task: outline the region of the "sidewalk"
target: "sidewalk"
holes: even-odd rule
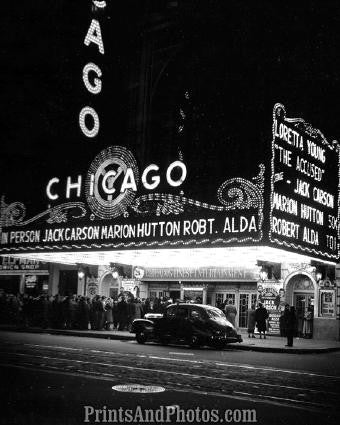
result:
[[[294,347],[286,347],[286,338],[275,336],[269,336],[265,339],[259,339],[259,335],[254,338],[249,338],[247,333],[240,331],[244,342],[229,344],[228,347],[235,349],[242,350],[263,352],[282,353],[307,354],[318,353],[324,353],[340,351],[340,341],[318,340],[299,338],[294,338]],[[43,333],[55,335],[61,335],[96,338],[101,338],[115,340],[134,340],[135,335],[126,331],[120,331],[114,330],[110,331],[80,330],[43,329],[36,327],[24,328],[11,325],[0,325],[0,331],[13,331],[20,332]]]
[[[267,336],[266,339],[260,339],[258,334],[255,338],[248,338],[248,333],[241,331],[243,342],[238,344],[229,344],[237,349],[243,350],[264,352],[283,353],[305,354],[320,353],[325,353],[329,352],[340,351],[340,341],[307,339],[303,338],[294,338],[293,347],[286,347],[287,339],[283,337],[275,336]]]

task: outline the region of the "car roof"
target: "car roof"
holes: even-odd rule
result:
[[[174,303],[167,306],[167,308],[180,306],[181,307],[190,308],[194,308],[211,309],[217,309],[217,308],[212,306],[203,304],[185,303]]]

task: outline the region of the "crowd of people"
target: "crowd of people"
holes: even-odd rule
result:
[[[43,295],[36,297],[25,294],[14,295],[2,293],[0,296],[0,324],[13,324],[26,327],[36,326],[44,328],[92,330],[129,330],[131,324],[134,319],[141,318],[147,313],[151,312],[158,313],[162,313],[171,300],[165,297],[152,299],[144,299],[136,298],[131,294],[121,294],[115,299],[108,297],[98,295],[91,299],[87,297],[74,295],[70,296],[65,296],[57,295],[53,296]]]
[[[17,294],[19,295],[0,293],[0,324],[13,324],[18,326],[29,327],[36,326],[44,328],[90,330],[129,330],[133,320],[144,317],[145,313],[163,313],[168,305],[173,302],[169,297],[140,299],[135,297],[130,293],[122,293],[116,299],[98,295],[92,298],[77,295],[67,296],[56,295],[51,297],[46,294],[36,297],[25,294]],[[248,338],[255,338],[255,328],[257,328],[260,338],[266,338],[268,313],[260,301],[256,309],[254,304],[248,311]],[[280,330],[281,336],[287,337],[287,346],[293,346],[293,337],[297,335],[297,320],[295,308],[286,304],[280,319]],[[227,319],[235,326],[235,321],[237,314],[237,309],[230,300],[218,306],[225,314]],[[304,331],[308,336],[311,331],[309,323],[306,318],[306,325],[304,325]],[[307,314],[311,314],[308,310]]]

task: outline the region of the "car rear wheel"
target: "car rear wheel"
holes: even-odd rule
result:
[[[145,332],[137,332],[136,335],[136,341],[140,344],[144,344],[146,342],[147,338],[145,334],[143,333]]]
[[[171,340],[167,337],[161,337],[160,340],[161,345],[168,345],[170,341]]]
[[[215,341],[213,345],[213,349],[214,347],[215,349],[220,350],[224,349],[226,344],[224,342],[220,341]]]

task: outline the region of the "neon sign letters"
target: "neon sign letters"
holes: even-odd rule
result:
[[[101,218],[112,217],[119,215],[133,199],[140,183],[144,189],[151,191],[157,188],[161,182],[160,170],[158,165],[154,164],[148,165],[143,171],[140,179],[137,163],[132,153],[122,146],[111,146],[99,153],[92,163],[85,180],[81,174],[75,178],[67,177],[64,191],[66,199],[70,199],[71,197],[82,198],[84,190],[89,205],[93,212]],[[187,167],[182,161],[176,160],[169,165],[166,170],[164,179],[170,187],[178,187],[182,185],[187,176]],[[46,195],[50,201],[55,201],[59,199],[59,195],[61,179],[57,177],[53,177],[48,182],[46,188]]]

